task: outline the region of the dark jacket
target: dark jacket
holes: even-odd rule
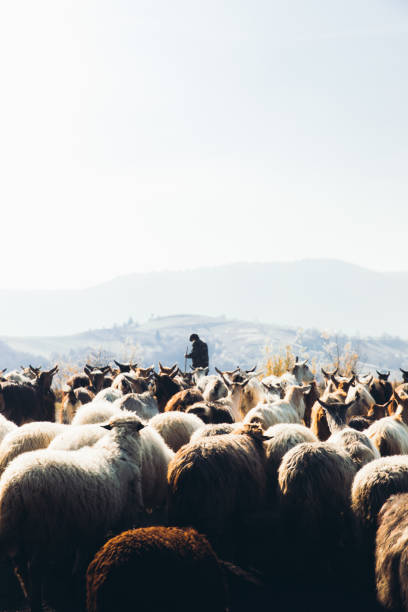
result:
[[[193,368],[202,367],[208,367],[209,364],[208,347],[206,343],[199,339],[192,341],[192,349],[190,353],[185,356],[192,359],[192,364]]]

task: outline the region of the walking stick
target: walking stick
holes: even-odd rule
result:
[[[185,356],[185,367],[184,371],[185,375],[187,373],[186,368],[187,361],[187,357]],[[186,347],[185,355],[186,355],[188,350],[188,344]]]

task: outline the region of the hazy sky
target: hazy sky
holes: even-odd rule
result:
[[[2,288],[83,287],[121,274],[165,268],[176,269],[241,261],[291,260],[308,257],[335,257],[380,270],[407,269],[408,191],[408,3],[404,0],[308,0],[74,0],[6,0],[0,4],[0,175]]]

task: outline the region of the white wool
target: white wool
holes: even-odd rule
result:
[[[52,552],[57,555],[68,547],[81,547],[87,542],[104,536],[109,529],[125,528],[137,523],[143,504],[141,480],[142,442],[139,430],[143,425],[138,417],[131,415],[122,415],[109,421],[113,430],[93,446],[73,451],[66,451],[45,449],[23,454],[14,460],[4,472],[0,480],[0,544],[10,551],[24,553],[30,558],[31,554]]]
[[[45,421],[43,422],[39,421],[25,424],[17,428],[11,430],[3,439],[0,445],[0,475],[10,462],[16,457],[21,454],[38,449],[46,448],[55,437],[71,426]]]
[[[155,429],[162,436],[166,443],[173,451],[177,452],[183,445],[188,443],[193,433],[204,425],[203,421],[199,417],[194,414],[185,413],[177,411],[161,413],[155,416],[150,420],[149,425]]]
[[[12,431],[16,430],[18,428],[16,424],[14,422],[10,421],[5,417],[1,414],[0,415],[0,443],[1,443],[5,436]]]
[[[121,397],[114,402],[114,407],[120,410],[127,410],[136,413],[142,420],[148,420],[160,413],[159,412],[157,401],[149,391],[140,394],[132,393],[127,394]]]
[[[80,407],[77,411],[72,421],[72,425],[78,425],[99,423],[107,421],[112,417],[121,411],[110,402],[106,401],[99,401],[97,402],[93,401]]]
[[[93,401],[105,401],[113,403],[115,401],[122,396],[122,394],[120,390],[111,388],[105,388],[98,392]]]
[[[86,424],[84,425],[72,426],[65,431],[54,438],[48,447],[49,449],[68,450],[77,450],[85,446],[92,446],[103,437],[108,434],[108,430],[96,424]]]

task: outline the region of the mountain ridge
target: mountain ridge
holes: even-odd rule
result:
[[[384,332],[408,338],[408,321],[404,306],[408,301],[408,273],[378,272],[339,260],[319,259],[305,259],[292,262],[240,263],[178,271],[160,271],[119,276],[92,287],[70,290],[0,291],[0,336],[22,336],[69,335],[85,330],[111,326],[132,318],[140,322],[147,321],[153,315],[159,316],[176,315],[181,312],[201,312],[211,316],[226,315],[231,318],[262,321],[279,325],[337,329],[349,334],[380,335]]]

